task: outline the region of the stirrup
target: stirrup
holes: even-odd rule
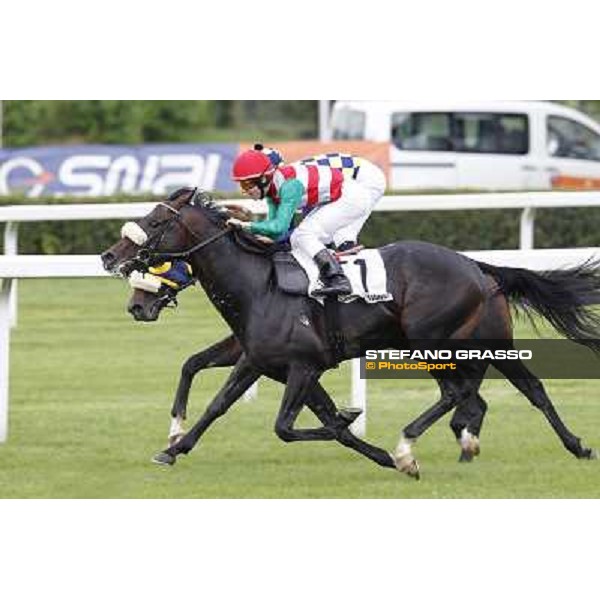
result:
[[[344,275],[344,281],[337,285],[326,282],[323,287],[314,290],[313,296],[333,296],[348,295],[352,293],[351,285],[346,277]],[[345,283],[345,287],[341,288],[341,283]]]
[[[364,249],[364,246],[357,242],[351,241],[345,241],[335,248],[335,253],[336,257],[340,257],[345,256],[352,255],[357,253]]]

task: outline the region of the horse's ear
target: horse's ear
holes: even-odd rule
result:
[[[190,204],[197,206],[202,205],[209,205],[213,203],[213,198],[210,193],[206,191],[196,187],[195,193],[190,200]]]
[[[174,202],[178,200],[183,195],[187,197],[197,189],[195,188],[187,187],[183,187],[177,189],[169,194],[167,198],[167,202]]]
[[[197,187],[195,187],[191,189],[191,193],[190,194],[186,194],[186,198],[185,203],[194,204],[199,190]]]
[[[183,206],[188,203],[192,203],[197,193],[198,188],[183,187],[179,189],[174,192],[168,197],[168,201],[172,202],[173,208],[179,209]]]

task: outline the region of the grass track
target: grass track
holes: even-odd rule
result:
[[[169,423],[169,411],[182,362],[187,356],[228,333],[224,323],[198,290],[185,293],[179,311],[165,313],[157,324],[135,324],[123,310],[129,293],[122,281],[111,280],[36,280],[20,282],[19,327],[12,332],[9,441],[0,447],[0,498],[594,498],[600,495],[600,462],[577,461],[566,452],[540,413],[504,381],[489,380],[482,391],[490,406],[482,434],[482,456],[471,466],[457,463],[458,449],[445,419],[421,439],[414,450],[422,468],[422,481],[415,482],[390,470],[384,470],[335,443],[283,444],[273,434],[273,424],[283,387],[261,379],[258,401],[239,403],[205,435],[199,446],[170,469],[151,464],[150,457],[164,446]],[[367,440],[388,449],[394,448],[400,428],[438,398],[434,381],[370,381]],[[600,381],[548,380],[545,386],[567,425],[589,445],[600,448]],[[201,373],[192,389],[189,418],[197,418],[222,381],[227,371],[222,369]],[[325,375],[324,383],[338,404],[346,404],[349,397],[349,370],[346,365]],[[528,329],[519,327],[520,337],[534,337]],[[312,423],[310,415],[302,415],[302,423]]]

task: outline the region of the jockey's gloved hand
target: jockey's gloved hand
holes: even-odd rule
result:
[[[247,221],[242,221],[238,219],[234,218],[229,218],[226,222],[226,223],[229,227],[241,229],[245,229],[246,230],[250,228],[251,223]]]

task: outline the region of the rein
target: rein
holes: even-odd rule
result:
[[[226,228],[219,232],[183,251],[177,252],[155,252],[153,248],[140,248],[137,254],[136,259],[148,265],[150,261],[165,261],[180,258],[186,258],[195,252],[209,245],[224,236],[230,233],[232,229]],[[163,202],[159,204],[175,214],[172,218],[165,222],[165,226],[158,237],[159,244],[166,230],[171,223],[176,220],[191,234],[193,238],[199,239],[199,235],[195,232],[182,220],[180,211]]]
[[[157,253],[145,248],[140,249],[137,256],[140,260],[145,262],[151,259],[161,260],[164,261],[177,258],[184,258],[188,257],[195,252],[205,247],[231,232],[231,230],[227,228],[218,232],[218,233],[184,251],[167,253]],[[196,238],[198,237],[193,231],[189,230]]]
[[[171,218],[165,219],[160,230],[151,234],[144,230],[136,222],[129,222],[124,225],[121,232],[122,237],[126,237],[139,247],[137,254],[121,266],[120,274],[126,276],[134,270],[144,271],[155,265],[175,259],[187,259],[194,253],[202,249],[228,234],[233,232],[235,241],[247,252],[263,255],[271,255],[275,250],[276,245],[265,247],[254,240],[250,241],[244,238],[240,231],[234,228],[227,227],[184,250],[177,252],[159,252],[157,248],[172,225],[177,222],[196,240],[200,240],[200,236],[182,219],[181,209],[177,209],[164,201],[157,204],[173,214]],[[192,201],[197,195],[197,191],[192,194]],[[180,208],[191,205],[189,201]]]

